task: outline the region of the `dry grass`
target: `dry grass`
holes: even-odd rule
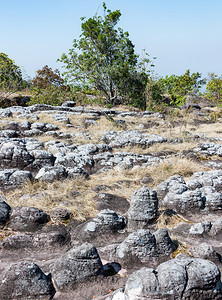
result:
[[[73,217],[80,220],[83,220],[96,214],[95,204],[93,200],[95,193],[89,190],[89,182],[83,178],[79,178],[75,180],[58,181],[51,183],[43,182],[39,182],[29,183],[25,185],[20,189],[9,192],[5,194],[7,201],[10,206],[31,206],[35,207],[40,208],[49,213],[53,208],[58,207],[66,207],[73,213]],[[71,193],[73,191],[77,191],[81,194],[77,198],[73,197]]]

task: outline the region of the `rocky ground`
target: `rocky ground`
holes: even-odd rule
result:
[[[221,269],[222,241],[222,126],[221,111],[215,107],[206,107],[206,104],[192,105],[183,110],[176,109],[166,114],[143,112],[121,108],[108,109],[92,107],[81,107],[70,101],[59,107],[40,105],[25,107],[16,106],[0,109],[0,223],[2,229],[0,237],[0,289],[1,299],[98,299],[114,300],[159,299],[222,299]]]

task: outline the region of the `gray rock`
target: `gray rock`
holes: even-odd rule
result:
[[[192,191],[188,190],[181,194],[175,194],[171,192],[168,193],[164,198],[162,202],[162,205],[166,208],[172,209],[176,210],[177,213],[180,213],[188,215],[194,212],[195,211],[197,212],[205,208],[205,202],[199,189]]]
[[[4,270],[0,276],[0,292],[2,300],[21,299],[50,299],[55,292],[53,285],[51,281],[51,277],[44,274],[38,266],[32,262],[28,261],[21,261],[23,262],[18,262],[10,265]]]
[[[12,111],[9,109],[0,109],[0,117],[5,118],[12,117]]]
[[[205,221],[206,222],[197,223],[191,226],[190,230],[189,231],[190,234],[193,235],[203,235],[205,233],[209,233],[212,225],[211,222]]]
[[[32,207],[13,207],[11,211],[9,225],[13,230],[17,231],[35,231],[41,228],[48,222],[50,218],[49,217],[45,212],[39,209]]]
[[[206,243],[202,243],[197,245],[189,247],[189,252],[193,257],[197,257],[210,260],[216,262],[214,263],[218,263],[221,259],[220,256],[216,251],[213,246]]]
[[[68,220],[72,217],[72,214],[68,209],[60,207],[55,207],[57,208],[52,209],[50,214],[51,218],[53,218],[57,220],[63,221]]]
[[[29,153],[34,157],[34,161],[31,166],[31,168],[34,172],[34,170],[38,170],[42,168],[43,167],[49,167],[54,165],[55,159],[55,158],[52,153],[49,152],[44,150],[34,150]]]
[[[62,106],[65,107],[72,107],[76,106],[76,102],[72,101],[66,101],[62,103]]]
[[[222,233],[222,218],[217,219],[214,223],[213,221],[211,229],[210,234],[214,236],[217,235],[221,235]]]
[[[18,124],[18,130],[20,131],[24,131],[32,129],[31,128],[31,123],[27,121],[24,121]]]
[[[221,299],[222,295],[222,291],[220,287],[220,272],[217,266],[212,262],[204,259],[179,256],[175,259],[170,260],[159,265],[156,270],[148,268],[143,268],[130,275],[126,283],[124,295],[125,295],[125,300],[156,299],[189,299],[193,300],[198,299],[204,300],[213,299]]]
[[[102,140],[106,143],[110,144],[110,146],[115,148],[124,146],[129,145],[133,146],[134,145],[146,146],[146,147],[151,145],[155,143],[160,143],[167,142],[168,139],[162,137],[158,135],[151,135],[143,133],[143,131],[136,130],[134,131],[121,131],[118,133],[111,131],[106,133],[102,138]]]
[[[210,156],[216,155],[218,156],[222,156],[222,146],[221,144],[209,143],[201,143],[203,144],[199,144],[197,148],[196,148],[193,150],[199,154],[199,155]]]
[[[44,167],[40,169],[35,177],[36,180],[43,181],[52,182],[56,180],[64,180],[68,176],[66,168],[62,166],[47,166],[49,167]]]
[[[200,189],[202,194],[202,196],[205,202],[206,209],[210,211],[215,211],[217,212],[222,209],[222,193],[217,192],[215,188],[211,186],[205,186]]]
[[[0,168],[8,168],[6,169],[12,168],[16,168],[23,169],[29,165],[34,161],[34,157],[27,151],[24,141],[18,140],[14,140],[16,141],[9,141],[3,142],[0,146]]]
[[[116,257],[122,261],[129,266],[129,264],[131,265],[135,264],[139,262],[147,262],[152,261],[152,260],[156,255],[156,241],[155,236],[148,230],[141,229],[136,232],[131,233],[116,249]]]
[[[151,222],[157,217],[158,207],[158,201],[157,194],[156,192],[151,190],[149,187],[143,186],[140,190],[136,190],[131,198],[130,207],[128,211],[128,229],[131,230],[135,230],[143,227]]]
[[[100,233],[107,231],[115,232],[124,228],[126,224],[125,223],[125,219],[112,210],[107,209],[99,212],[85,227],[85,231],[91,232],[95,232],[96,231]]]
[[[163,199],[167,194],[169,192],[175,193],[177,194],[181,194],[187,190],[186,184],[182,176],[178,175],[173,175],[166,180],[161,183],[156,187],[156,191],[159,199]]]
[[[92,244],[86,243],[78,247],[74,247],[62,255],[55,263],[54,267],[52,271],[52,276],[57,289],[62,290],[66,288],[74,288],[77,283],[84,281],[101,273],[103,268],[101,260],[95,247]]]
[[[6,202],[6,198],[0,195],[0,226],[5,225],[9,218],[9,215],[11,208]]]
[[[0,188],[4,190],[7,190],[18,187],[32,180],[32,174],[28,171],[22,171],[14,169],[9,169],[11,170],[5,169],[7,170],[0,171]]]
[[[152,234],[155,236],[156,242],[156,248],[157,254],[161,256],[161,255],[165,255],[165,256],[170,254],[176,250],[176,246],[175,245],[171,239],[169,235],[167,230],[162,228],[159,229]]]

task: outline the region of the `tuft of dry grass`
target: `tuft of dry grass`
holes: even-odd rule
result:
[[[21,188],[9,192],[5,194],[7,201],[10,206],[31,206],[39,208],[49,213],[53,208],[58,207],[65,207],[71,211],[74,218],[81,220],[85,220],[86,218],[94,216],[96,213],[95,204],[93,200],[95,193],[89,189],[90,185],[89,185],[88,181],[81,177],[75,180],[68,179],[64,181],[56,181],[52,183],[44,182],[40,182],[28,183]],[[72,191],[77,191],[80,193],[79,196],[75,197],[72,195]]]

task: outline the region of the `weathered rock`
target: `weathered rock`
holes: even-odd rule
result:
[[[159,265],[156,270],[148,268],[143,268],[131,274],[126,283],[124,295],[125,295],[125,300],[158,299],[188,299],[192,300],[199,299],[203,300],[214,299],[221,299],[222,295],[222,291],[220,287],[220,272],[217,266],[210,261],[198,258],[182,257],[178,257],[178,258],[170,260]]]
[[[131,230],[135,230],[141,228],[142,228],[151,222],[157,217],[158,207],[158,202],[157,193],[149,188],[145,186],[143,186],[140,190],[136,190],[133,195],[131,199],[130,206],[127,216],[128,216],[128,229]]]
[[[197,223],[191,226],[190,230],[189,231],[190,234],[193,235],[201,235],[209,233],[212,225],[211,222],[205,221],[206,222]]]
[[[219,212],[222,208],[222,193],[217,192],[215,188],[211,186],[205,186],[200,189],[202,194],[202,198],[204,199],[206,208],[207,210],[212,211]]]
[[[149,146],[155,143],[160,143],[167,142],[167,139],[157,135],[151,135],[143,133],[143,131],[136,130],[134,131],[120,131],[119,133],[112,131],[107,132],[102,138],[102,140],[106,143],[107,143],[112,147],[116,148],[118,147],[122,147],[128,145],[132,145],[130,146],[136,145],[145,146]]]
[[[34,150],[29,153],[34,157],[34,161],[31,166],[31,168],[34,172],[34,170],[38,170],[42,168],[43,167],[49,167],[54,165],[55,159],[55,158],[52,153],[49,152],[44,150]]]
[[[52,182],[56,180],[65,180],[63,179],[67,178],[67,172],[65,167],[61,166],[47,166],[49,167],[45,167],[41,168],[35,177],[35,179],[42,181]]]
[[[72,217],[72,214],[68,209],[60,207],[55,207],[57,208],[52,209],[50,214],[51,218],[53,218],[57,220],[63,221],[68,220]]]
[[[62,290],[66,288],[75,288],[76,284],[86,280],[101,273],[103,268],[101,260],[95,247],[92,244],[86,243],[78,247],[74,247],[62,255],[55,263],[54,267],[52,271],[52,276],[57,289]]]
[[[192,191],[186,191],[180,194],[176,194],[172,192],[169,192],[164,198],[162,202],[162,205],[166,208],[172,209],[176,210],[177,213],[181,213],[187,215],[189,215],[195,211],[196,212],[203,210],[205,207],[205,202],[199,189]]]
[[[16,141],[8,141],[1,143],[0,148],[0,168],[8,168],[6,169],[13,168],[17,168],[22,169],[29,165],[34,161],[34,157],[28,152],[23,141],[19,141],[15,140]]]
[[[129,268],[133,266],[137,265],[142,262],[148,262],[152,263],[152,261],[157,254],[156,251],[156,241],[155,236],[148,230],[141,229],[136,232],[131,233],[116,249],[116,257],[124,263]]]
[[[0,195],[0,226],[5,225],[9,218],[9,215],[11,208],[6,202],[7,201],[6,198]]]
[[[222,156],[222,146],[221,144],[209,143],[201,143],[203,144],[199,144],[197,148],[194,149],[194,151],[198,153],[200,155],[207,156],[211,156],[215,155]]]
[[[76,102],[72,101],[66,101],[62,103],[62,106],[65,107],[72,107],[76,106]]]
[[[27,182],[32,180],[32,174],[28,171],[22,171],[14,169],[9,169],[11,170],[6,169],[2,171],[0,169],[0,188],[4,190],[6,190],[18,187],[22,185]]]
[[[157,253],[160,257],[161,259],[161,256],[166,256],[170,254],[177,249],[175,245],[171,239],[169,235],[167,230],[162,228],[161,228],[159,229],[152,234],[155,236],[156,242],[156,249]]]
[[[39,209],[32,207],[13,207],[11,211],[9,225],[13,230],[18,231],[35,231],[41,228],[48,222],[50,218],[49,217],[45,212]]]
[[[178,175],[173,175],[166,180],[161,183],[156,187],[156,191],[159,199],[163,199],[167,194],[169,192],[175,193],[177,194],[181,194],[187,190],[186,184],[182,176]]]
[[[100,211],[85,227],[85,231],[88,232],[93,232],[97,231],[97,233],[102,234],[102,232],[110,231],[112,232],[116,232],[119,230],[123,229],[126,225],[125,220],[124,218],[113,211],[108,209],[107,209]]]
[[[50,299],[55,292],[55,290],[51,281],[51,275],[45,275],[42,271],[37,265],[32,262],[28,261],[23,261],[16,263],[10,265],[4,270],[0,276],[0,292],[2,300],[21,299]]]
[[[221,257],[216,251],[213,246],[206,243],[202,243],[200,244],[195,246],[191,246],[189,249],[189,253],[194,257],[197,257],[210,260],[216,263],[218,263],[221,261]]]

